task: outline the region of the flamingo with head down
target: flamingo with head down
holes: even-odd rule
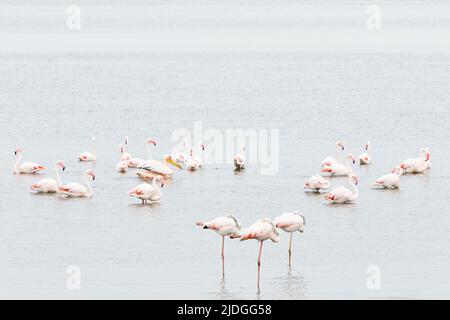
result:
[[[390,189],[399,188],[400,186],[400,177],[403,173],[403,169],[399,166],[394,166],[391,172],[391,173],[382,176],[378,178],[375,182],[370,185],[373,186],[377,186],[385,188],[392,188]]]
[[[240,238],[240,241],[246,241],[244,240],[254,239],[260,242],[258,258],[257,263],[258,267],[258,271],[257,284],[258,292],[260,289],[260,274],[261,260],[262,248],[263,242],[269,239],[273,242],[279,242],[280,237],[277,229],[274,223],[270,219],[267,218],[259,220],[252,225],[245,229],[237,235],[230,236],[230,238]]]
[[[349,176],[349,182],[353,188],[353,192],[347,188],[341,186],[334,189],[330,192],[325,195],[325,199],[331,203],[349,203],[354,202],[357,198],[359,193],[358,192],[357,186],[358,182],[358,177],[353,174]]]
[[[323,177],[318,174],[310,177],[304,184],[304,189],[308,189],[313,191],[315,192],[319,192],[320,190],[324,190],[329,188],[330,186],[330,182]]]
[[[207,222],[196,222],[196,224],[204,229],[208,229],[214,231],[222,237],[221,257],[222,259],[222,279],[226,278],[225,277],[224,256],[224,245],[225,237],[230,236],[237,236],[242,228],[241,223],[232,215],[227,215],[229,216],[219,217]]]
[[[93,135],[92,140],[92,152],[88,151],[84,152],[78,156],[78,160],[82,162],[85,162],[96,161],[96,153],[95,142],[95,138]]]
[[[335,165],[336,164],[340,162],[335,158],[331,156],[327,156],[327,157],[323,159],[322,163],[322,167]],[[342,151],[345,149],[343,144],[339,139],[336,143],[337,153],[338,157],[340,156]]]
[[[281,229],[286,232],[290,233],[289,247],[288,251],[289,255],[289,269],[291,266],[292,244],[293,233],[299,231],[297,232],[303,233],[306,222],[304,216],[299,212],[296,211],[292,212],[286,212],[279,216],[274,219],[274,223],[276,227]]]
[[[15,151],[15,156],[18,156],[13,169],[13,173],[16,174],[34,174],[41,171],[45,169],[43,166],[33,162],[26,162],[20,163],[20,162],[22,158],[22,150],[19,146]]]
[[[61,168],[64,172],[65,168],[65,164],[62,160],[58,160],[55,165],[55,169],[56,179],[57,180],[49,178],[42,179],[35,183],[31,185],[30,190],[39,193],[54,193],[58,192],[58,187],[62,185],[60,176],[58,168]]]
[[[430,153],[428,147],[420,149],[418,158],[407,159],[400,164],[400,166],[406,174],[407,173],[422,173],[426,171],[430,166],[428,162],[430,161]]]
[[[346,165],[340,164],[342,163],[337,163],[331,166],[326,166],[321,169],[321,172],[328,173],[329,173],[333,176],[349,176],[353,173],[351,165],[355,163],[355,159],[352,154],[348,154],[347,157]]]
[[[89,181],[88,182],[88,177],[91,177],[93,181],[94,179],[95,181],[95,174],[91,169],[87,169],[89,170],[86,170],[83,176],[84,176],[84,185],[77,182],[73,182],[63,185],[58,188],[58,193],[69,197],[84,197],[88,198],[93,196],[93,189]]]

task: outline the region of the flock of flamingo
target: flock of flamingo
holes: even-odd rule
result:
[[[161,188],[165,180],[170,179],[174,172],[170,166],[195,172],[203,167],[203,152],[205,148],[205,144],[199,143],[197,148],[188,148],[185,140],[183,151],[173,155],[164,155],[162,161],[154,160],[150,148],[156,146],[156,139],[147,139],[145,146],[147,153],[147,159],[132,157],[128,150],[129,140],[126,136],[124,146],[119,144],[120,159],[115,169],[121,173],[127,172],[129,168],[143,169],[135,173],[139,178],[152,181],[151,184],[145,182],[134,187],[127,193],[131,196],[141,200],[142,204],[159,202],[161,198]],[[293,232],[303,233],[306,222],[304,217],[300,212],[285,212],[274,219],[264,218],[244,229],[238,219],[231,215],[217,218],[207,222],[197,222],[197,226],[214,231],[222,237],[221,251],[222,265],[222,280],[225,276],[225,258],[224,251],[225,237],[242,241],[253,239],[259,241],[257,284],[258,292],[260,288],[260,276],[261,258],[263,242],[269,239],[273,242],[278,242],[280,238],[278,228],[290,234],[289,247],[289,267],[291,267],[292,245]],[[343,155],[345,148],[341,141],[337,141],[336,145],[338,156],[334,157],[329,156],[322,160],[320,173],[310,177],[304,184],[305,189],[316,193],[327,189],[331,186],[329,178],[336,176],[346,176],[353,190],[340,186],[325,194],[324,199],[331,203],[345,204],[355,202],[358,196],[358,177],[353,171],[352,167],[357,161],[351,153],[347,154],[345,158],[345,164],[336,159]],[[67,197],[91,197],[94,193],[88,178],[95,180],[95,174],[90,168],[84,172],[84,184],[74,182],[63,184],[59,174],[59,170],[65,170],[65,164],[61,159],[54,164],[56,179],[47,178],[42,179],[31,185],[31,191],[38,193],[53,193]],[[392,189],[400,187],[400,178],[403,174],[412,173],[423,173],[431,167],[429,147],[419,149],[419,157],[408,159],[393,167],[390,173],[382,176],[374,181],[371,186],[375,187]],[[21,162],[22,154],[22,149],[18,148],[14,151],[17,158],[13,171],[14,174],[33,174],[43,171],[45,167],[33,162]],[[244,170],[246,165],[245,146],[241,145],[241,152],[235,155],[233,161],[235,170]],[[78,156],[78,160],[84,162],[93,162],[97,160],[95,149],[95,138],[92,137],[92,151],[84,152]],[[370,142],[364,145],[364,152],[358,157],[359,165],[371,165],[372,159],[369,154],[370,148]]]

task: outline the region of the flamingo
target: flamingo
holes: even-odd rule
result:
[[[400,186],[400,177],[403,173],[403,169],[399,166],[394,166],[390,174],[387,174],[380,177],[373,183],[372,182],[371,186],[379,186],[385,188],[399,188]]]
[[[22,156],[22,150],[19,146],[15,151],[15,156],[19,156],[18,157],[14,166],[13,171],[14,174],[34,174],[45,169],[46,168],[41,165],[37,164],[33,162],[26,162],[20,163]]]
[[[430,168],[431,168],[432,165],[431,160],[431,155],[428,147],[424,148],[426,149],[426,162],[428,170]]]
[[[429,149],[427,148],[422,148],[419,152],[419,156],[418,158],[408,159],[404,161],[400,164],[400,166],[404,171],[406,173],[422,173],[429,168],[427,161],[430,161],[430,156]]]
[[[245,168],[246,161],[245,154],[245,146],[246,145],[242,144],[241,148],[241,152],[243,153],[239,154],[239,153],[234,156],[233,161],[234,162],[235,170],[241,170]]]
[[[93,189],[88,179],[89,175],[94,181],[95,179],[95,173],[90,169],[89,169],[85,171],[84,176],[84,185],[77,182],[72,182],[65,185],[59,187],[58,189],[58,193],[65,195],[69,197],[85,197],[87,198],[92,197],[93,193]]]
[[[366,165],[371,163],[371,158],[369,154],[368,154],[371,144],[370,146],[370,142],[367,142],[364,147],[366,152],[362,153],[359,157],[359,161],[360,165]]]
[[[357,187],[358,181],[358,177],[353,174],[349,176],[349,182],[352,186],[353,188],[353,192],[346,188],[341,186],[334,189],[330,192],[325,195],[325,199],[331,203],[348,203],[352,202],[356,200],[358,196],[358,191]]]
[[[116,170],[119,172],[123,173],[127,172],[128,168],[128,166],[126,158],[124,155],[124,149],[122,145],[119,145],[119,149],[121,154],[121,156],[120,160],[116,166]]]
[[[154,202],[158,202],[161,197],[161,189],[156,185],[156,181],[161,183],[160,187],[162,188],[164,186],[163,177],[164,176],[158,175],[153,178],[152,184],[144,183],[137,186],[131,189],[128,193],[131,196],[142,200],[142,204],[146,204],[147,201]]]
[[[203,167],[203,154],[205,149],[205,145],[201,142],[199,142],[200,153],[200,157],[194,154],[193,156],[191,153],[191,155],[194,159],[194,160],[198,162],[199,166],[199,167]]]
[[[286,232],[290,233],[289,247],[288,251],[289,255],[289,269],[291,266],[292,243],[293,233],[297,231],[303,233],[306,222],[304,216],[299,212],[295,211],[293,212],[286,212],[274,219],[274,223],[276,227],[281,229]]]
[[[49,178],[42,179],[32,185],[31,186],[31,190],[40,193],[55,193],[58,191],[58,187],[62,185],[61,181],[58,168],[60,167],[64,172],[65,168],[65,164],[62,160],[58,160],[55,165],[55,169],[56,179],[57,180]]]
[[[322,167],[329,166],[339,163],[339,162],[336,158],[329,156],[325,157],[322,162]],[[340,153],[341,152],[345,150],[344,146],[342,142],[338,140],[337,142],[336,140],[337,153],[339,157]]]
[[[122,149],[122,159],[127,162],[131,160],[132,158],[131,154],[128,151],[128,149],[129,139],[127,135],[125,138],[125,147],[126,148]]]
[[[96,161],[95,137],[93,135],[92,140],[92,153],[88,151],[84,152],[78,156],[78,160],[82,162],[85,162]]]
[[[313,191],[318,192],[322,189],[328,189],[330,185],[330,182],[323,177],[317,174],[312,176],[306,181],[304,185],[304,189],[309,189]]]
[[[185,163],[188,157],[187,156],[185,152],[186,151],[187,143],[186,139],[184,139],[183,142],[183,150],[179,152],[175,155],[175,159],[177,163]]]
[[[353,173],[352,169],[351,164],[355,164],[355,159],[352,154],[348,154],[347,157],[346,165],[340,164],[342,163],[337,163],[331,166],[326,166],[321,169],[321,173],[322,172],[330,173],[333,176],[349,176]]]
[[[195,171],[201,168],[201,164],[198,160],[193,154],[193,149],[191,149],[190,152],[190,156],[187,158],[186,163],[186,169],[190,171]]]
[[[225,277],[224,258],[224,245],[225,237],[234,235],[238,235],[242,227],[240,222],[232,215],[227,215],[229,216],[219,217],[207,222],[196,222],[196,224],[204,229],[209,229],[214,231],[222,237],[221,257],[222,259],[222,279],[226,278]]]
[[[257,239],[260,243],[258,258],[257,263],[258,268],[257,287],[260,292],[260,276],[261,258],[263,242],[269,239],[273,242],[278,242],[280,238],[278,231],[274,223],[268,218],[264,218],[259,220],[249,227],[245,229],[238,235],[233,235],[229,238],[240,238],[240,241],[243,241],[251,239]]]

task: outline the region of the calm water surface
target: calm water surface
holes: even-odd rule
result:
[[[0,298],[154,298],[247,299],[373,298],[449,298],[450,218],[448,213],[450,172],[447,162],[449,158],[450,55],[445,53],[398,53],[237,51],[169,52],[5,53],[0,55],[0,121],[2,148],[0,155]],[[130,138],[130,153],[145,157],[144,140],[153,136],[159,141],[154,156],[161,157],[173,147],[170,136],[178,128],[191,129],[199,119],[205,128],[224,130],[229,128],[280,129],[280,166],[278,175],[262,176],[257,165],[237,176],[229,165],[209,165],[199,172],[177,171],[172,182],[164,187],[161,205],[140,206],[126,192],[139,182],[133,169],[123,176],[114,171],[118,158],[117,146],[127,134]],[[307,222],[305,233],[294,235],[293,269],[289,270],[287,263],[288,236],[284,233],[279,244],[265,242],[262,263],[262,293],[256,294],[257,241],[226,241],[226,282],[220,282],[220,237],[195,226],[196,222],[233,212],[246,226],[263,217],[273,217],[287,210],[302,210]],[[318,172],[321,160],[327,155],[334,155],[336,138],[345,141],[348,151],[358,155],[367,139],[372,142],[373,165],[354,169],[360,177],[360,195],[356,204],[329,207],[319,195],[304,193],[303,184],[307,177]],[[93,199],[63,199],[29,193],[29,185],[44,176],[53,176],[53,162],[64,158],[68,171],[62,174],[63,182],[80,181],[84,169],[93,167],[97,175]],[[427,174],[402,177],[402,190],[371,190],[368,184],[405,158],[416,157],[421,146],[430,146],[434,166]],[[10,174],[15,160],[13,150],[20,145],[24,150],[24,159],[44,164],[49,168],[44,174],[32,176]],[[97,139],[98,163],[82,164],[76,161],[77,154],[88,149],[93,133]],[[81,266],[81,290],[68,290],[66,269],[70,265]],[[367,289],[367,267],[377,265],[381,271],[381,289]],[[346,184],[346,179],[334,178],[331,186]]]

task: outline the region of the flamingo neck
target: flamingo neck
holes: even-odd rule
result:
[[[146,147],[148,155],[148,160],[153,160],[153,159],[150,147],[148,143],[147,142]]]
[[[90,183],[88,178],[88,174],[86,173],[85,173],[84,178],[85,184],[88,190],[87,195],[86,193],[86,197],[91,197],[93,194],[93,189]]]
[[[156,177],[154,177],[152,183],[152,184],[156,191],[158,195],[159,198],[161,195],[161,191],[160,186],[159,188],[156,184]]]
[[[352,177],[349,177],[349,182],[351,185],[353,189],[353,198],[356,199],[358,197],[359,193],[358,189],[355,183],[354,184],[351,178]]]
[[[59,188],[62,184],[58,168],[58,164],[59,163],[55,164],[55,168],[56,180]]]
[[[14,166],[14,170],[13,168],[14,173],[18,173],[19,169],[18,171],[19,164],[21,160],[22,156],[22,152],[19,152],[19,154]]]
[[[96,158],[96,153],[95,140],[93,140],[92,143],[92,153],[95,158]]]

